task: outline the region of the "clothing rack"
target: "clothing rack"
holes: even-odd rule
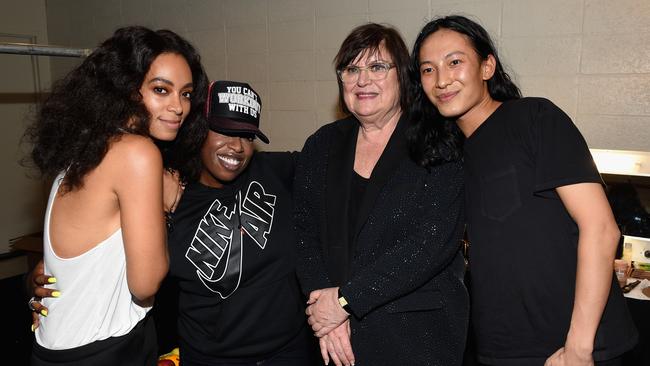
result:
[[[92,51],[92,49],[87,49],[71,48],[55,46],[23,43],[14,43],[0,42],[0,53],[30,55],[50,56],[73,57],[87,57]]]

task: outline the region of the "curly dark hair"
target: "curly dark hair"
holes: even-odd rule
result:
[[[62,171],[66,171],[63,186],[65,190],[73,190],[82,187],[84,176],[101,163],[108,150],[110,143],[126,133],[149,136],[150,115],[142,102],[139,90],[154,59],[165,52],[183,56],[189,65],[192,75],[194,89],[191,100],[191,109],[183,125],[192,125],[201,114],[206,98],[208,80],[200,61],[200,56],[193,46],[174,32],[167,30],[154,31],[140,26],[119,28],[76,68],[53,85],[52,92],[40,108],[35,121],[26,131],[24,139],[33,145],[30,157],[43,176],[52,177]],[[174,160],[170,153],[173,149],[174,142],[157,142],[166,166],[174,165]]]
[[[412,158],[419,164],[423,166],[431,166],[446,161],[459,160],[462,156],[462,143],[464,139],[455,122],[440,115],[437,110],[428,99],[423,90],[420,78],[419,54],[422,45],[429,36],[440,29],[448,29],[459,33],[467,37],[480,59],[486,59],[492,54],[496,62],[494,75],[487,83],[489,95],[497,101],[503,101],[520,98],[521,94],[520,90],[507,73],[500,60],[495,46],[486,30],[479,24],[465,17],[457,15],[452,15],[432,20],[423,27],[416,40],[412,51],[410,73],[412,82],[411,84],[414,102],[410,111],[410,118],[413,123],[407,134]]]
[[[411,101],[409,86],[410,83],[408,70],[410,61],[409,57],[408,50],[400,34],[395,28],[385,25],[374,23],[368,23],[357,27],[353,29],[343,42],[334,60],[334,65],[337,72],[340,71],[352,62],[360,55],[368,54],[372,55],[379,52],[379,48],[383,45],[393,59],[398,76],[400,97],[400,106],[403,112],[409,108]],[[345,104],[343,96],[343,82],[337,77],[339,92],[339,107],[344,114],[349,115],[350,111]]]

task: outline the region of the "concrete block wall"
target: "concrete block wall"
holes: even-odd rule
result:
[[[121,25],[140,24],[156,28],[169,28],[190,39],[200,50],[210,78],[248,81],[261,95],[263,100],[262,128],[270,136],[271,144],[260,148],[271,150],[299,150],[306,137],[319,127],[337,117],[337,89],[332,60],[341,42],[353,27],[368,21],[389,23],[398,27],[410,47],[420,28],[432,17],[454,13],[471,16],[486,27],[497,43],[503,60],[526,95],[547,97],[564,109],[574,120],[592,148],[650,151],[650,0],[399,0],[66,0],[46,0],[49,42],[78,47],[92,47]],[[56,60],[51,63],[54,77],[62,75],[75,60]]]
[[[32,179],[33,172],[28,172],[19,162],[28,154],[29,146],[20,143],[25,129],[32,119],[40,87],[47,87],[50,83],[50,66],[48,57],[34,57],[27,55],[0,54],[0,123],[2,130],[0,137],[0,170],[2,174],[0,198],[0,257],[10,251],[10,240],[25,235],[39,231],[42,227],[45,202],[49,190],[38,180]],[[7,0],[0,0],[0,42],[15,43],[35,43],[48,44],[45,2],[41,0],[27,0],[19,2]],[[0,279],[12,276],[26,269],[25,258],[14,258],[7,260],[0,259]]]

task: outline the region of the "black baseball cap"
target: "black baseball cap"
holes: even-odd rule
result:
[[[210,129],[219,133],[226,134],[251,133],[255,135],[262,141],[268,144],[269,140],[259,129],[262,102],[260,96],[246,83],[231,81],[215,81],[210,84],[207,99],[205,116]]]

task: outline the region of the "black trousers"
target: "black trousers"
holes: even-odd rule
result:
[[[603,361],[599,361],[595,362],[595,366],[621,366],[623,365],[622,361],[622,357],[617,357],[617,358],[609,360]],[[480,366],[499,366],[497,365],[486,365],[480,364]],[[543,362],[537,366],[543,366]],[[529,365],[532,366],[532,365],[533,364]]]
[[[191,360],[183,357],[183,349],[180,350],[181,358],[180,366],[313,366],[324,365],[320,356],[319,349],[316,339],[309,331],[306,326],[297,337],[287,346],[275,354],[264,359],[256,360],[225,360],[208,362],[208,363],[195,360]]]
[[[113,366],[117,365],[126,366],[156,366],[158,357],[157,352],[157,341],[154,321],[152,317],[148,315],[143,319],[128,334],[118,337],[113,337],[71,349],[61,350],[51,350],[43,347],[34,342],[31,358],[31,366]]]

